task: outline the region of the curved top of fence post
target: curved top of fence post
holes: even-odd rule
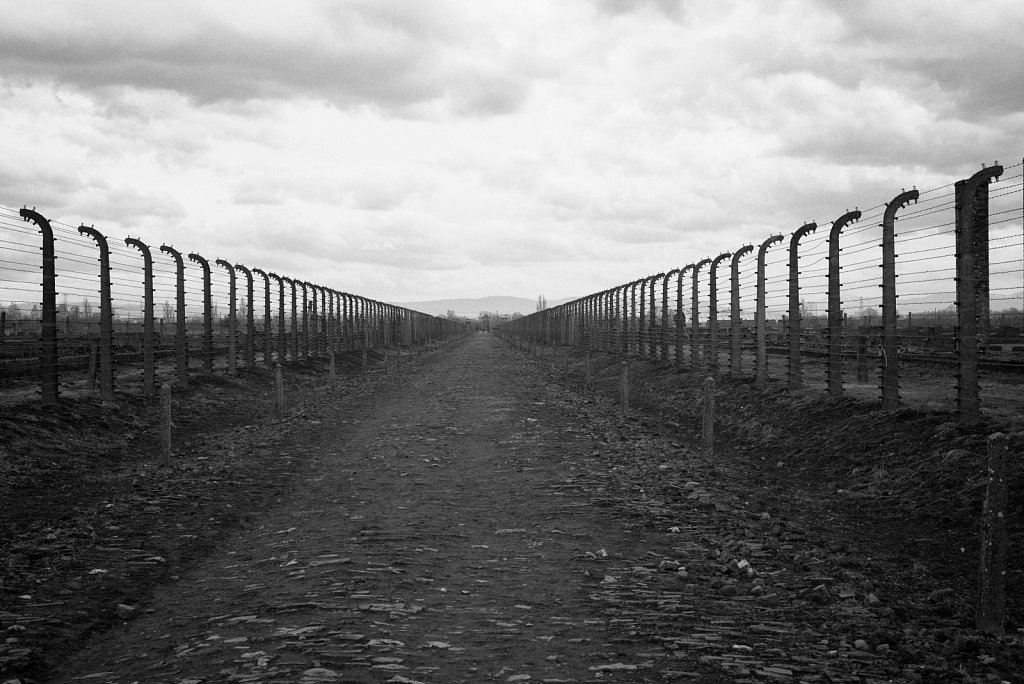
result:
[[[251,271],[262,276],[266,284],[269,284],[269,274],[261,268],[252,268]]]
[[[160,246],[160,251],[171,255],[175,260],[180,268],[184,268],[184,264],[181,253],[177,250],[171,246],[164,244]]]
[[[712,263],[712,258],[705,258],[693,264],[693,276],[695,280],[698,276],[699,271],[702,266]]]
[[[102,234],[102,233],[93,227],[89,226],[81,225],[77,228],[79,233],[88,235],[94,239],[102,251],[108,251],[109,249],[106,238]]]
[[[795,248],[804,236],[815,231],[817,227],[816,222],[810,222],[803,225],[792,234],[790,241],[791,250],[795,250]]]
[[[973,196],[979,186],[984,182],[988,182],[997,178],[1003,174],[1003,167],[996,163],[994,166],[984,168],[971,176],[970,178],[966,179],[960,193],[961,197],[965,197],[969,198]]]
[[[778,234],[769,237],[763,242],[761,244],[758,250],[758,261],[759,265],[763,265],[766,255],[767,250],[774,244],[782,241],[784,238],[784,234]]]
[[[916,188],[909,191],[903,191],[887,204],[883,217],[883,227],[894,225],[895,216],[896,212],[912,201],[916,202],[919,197],[919,192]]]
[[[277,281],[280,287],[282,283],[282,277],[274,272],[267,272],[267,275],[277,280]]]
[[[99,260],[101,264],[110,264],[111,247],[106,244],[106,239],[100,231],[90,225],[80,225],[77,230],[85,236],[88,236],[96,241],[96,246],[99,247]]]
[[[19,212],[20,216],[27,221],[31,221],[36,224],[43,236],[43,244],[42,246],[44,269],[48,263],[52,267],[55,261],[54,248],[54,237],[52,228],[49,221],[38,212],[23,207]],[[55,297],[55,291],[51,294]],[[54,291],[55,287],[51,287]]]
[[[149,246],[144,243],[139,239],[128,237],[124,241],[127,246],[131,246],[137,248],[142,254],[144,259],[144,263],[152,265],[152,255]]]
[[[208,273],[210,268],[208,260],[197,253],[188,253],[188,258],[193,261],[199,263],[204,269]]]
[[[239,264],[235,264],[233,269],[240,271],[246,275],[250,280],[252,276],[252,271],[244,265]]]
[[[696,264],[689,264],[677,269],[677,301],[681,307],[683,287],[684,287],[683,283],[686,271],[694,267]]]
[[[734,270],[738,270],[738,265],[739,261],[744,255],[753,251],[753,244],[743,246],[732,254],[731,268]]]
[[[719,264],[724,260],[730,258],[733,254],[729,252],[725,252],[718,255],[711,260],[710,272],[715,273]]]
[[[829,238],[830,242],[837,241],[840,233],[848,224],[857,220],[861,217],[861,212],[855,209],[844,214],[833,222]]]
[[[21,208],[18,215],[27,220],[30,220],[35,223],[44,233],[52,237],[52,227],[47,219],[33,209]]]

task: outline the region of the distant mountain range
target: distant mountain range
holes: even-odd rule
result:
[[[455,315],[476,318],[483,312],[496,313],[500,315],[510,315],[514,313],[519,313],[525,315],[536,311],[537,303],[536,299],[508,296],[489,296],[478,298],[445,299],[413,302],[390,302],[393,304],[432,315],[445,316],[450,311],[454,311]],[[551,307],[571,300],[571,298],[548,300],[547,305]]]

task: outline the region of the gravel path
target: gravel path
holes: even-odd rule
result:
[[[839,568],[815,561],[813,534],[787,528],[768,513],[744,506],[743,493],[716,488],[706,477],[706,467],[685,447],[617,416],[613,408],[552,382],[545,369],[490,335],[478,334],[407,369],[382,387],[356,415],[329,409],[309,442],[294,448],[312,451],[313,473],[278,506],[255,514],[251,526],[155,595],[123,628],[110,630],[65,664],[61,681],[142,682],[330,682],[887,681],[900,670],[887,659],[886,629],[891,613],[873,592],[868,568]]]

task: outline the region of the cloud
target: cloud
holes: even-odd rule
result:
[[[456,115],[488,115],[515,111],[528,95],[528,82],[515,75],[515,65],[524,55],[499,50],[477,65],[475,58],[464,58],[469,43],[481,40],[465,25],[470,20],[456,3],[385,3],[364,1],[339,4],[324,2],[290,3],[287,8],[267,3],[182,3],[173,6],[141,2],[122,7],[99,2],[83,2],[60,7],[40,27],[39,16],[13,6],[0,32],[0,58],[5,64],[5,82],[52,82],[86,91],[126,88],[178,92],[199,105],[251,100],[322,99],[340,107],[370,105],[397,114],[408,114],[414,105],[438,101]]]
[[[962,4],[954,2],[929,2],[914,0],[896,5],[876,0],[871,2],[832,4],[829,8],[844,20],[851,43],[867,46],[862,52],[865,59],[876,63],[893,75],[911,73],[945,94],[951,111],[965,117],[1004,114],[1019,110],[1019,65],[1024,55],[1024,47],[1017,38],[1024,32],[1024,6],[1011,0],[996,0],[986,3],[982,11],[965,12]]]
[[[463,293],[580,294],[791,231],[808,219],[826,224],[848,208],[886,203],[901,187],[946,185],[983,161],[1017,154],[1024,116],[1015,101],[1021,9],[1002,0],[968,14],[952,3],[834,3],[821,0],[672,2],[657,0],[532,0],[503,4],[448,0],[427,3],[360,0],[279,3],[187,0],[177,3],[51,2],[39,7],[0,0],[5,22],[0,28],[0,124],[8,134],[0,167],[0,203],[37,205],[47,215],[136,235],[156,244],[173,239],[184,248],[382,298],[401,300]]]
[[[129,226],[132,217],[144,216],[161,220],[164,223],[185,217],[187,213],[184,206],[174,197],[158,191],[143,191],[130,187],[119,186],[99,192],[90,192],[88,196],[80,198],[75,206],[76,212],[89,217],[97,223],[110,222],[122,223],[127,219]]]
[[[596,0],[595,5],[602,11],[613,15],[617,15],[652,9],[667,17],[677,19],[683,14],[683,4],[674,0]]]

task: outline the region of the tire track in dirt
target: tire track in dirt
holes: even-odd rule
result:
[[[805,537],[789,534],[777,552],[763,543],[779,526],[761,512],[746,511],[736,496],[692,480],[700,470],[689,452],[548,379],[544,369],[489,335],[480,334],[421,364],[371,398],[363,412],[324,420],[315,439],[295,448],[312,451],[313,475],[284,504],[255,518],[253,527],[158,593],[142,616],[107,634],[68,663],[62,681],[155,682],[447,682],[506,681],[827,681],[882,681],[895,670],[882,654],[864,652],[838,636],[880,621],[885,609],[866,608],[857,590],[839,607],[812,592],[827,579],[822,563],[790,564]],[[682,483],[672,501],[655,487],[633,487],[661,467],[665,480]],[[745,553],[770,580],[757,582],[733,561]]]

